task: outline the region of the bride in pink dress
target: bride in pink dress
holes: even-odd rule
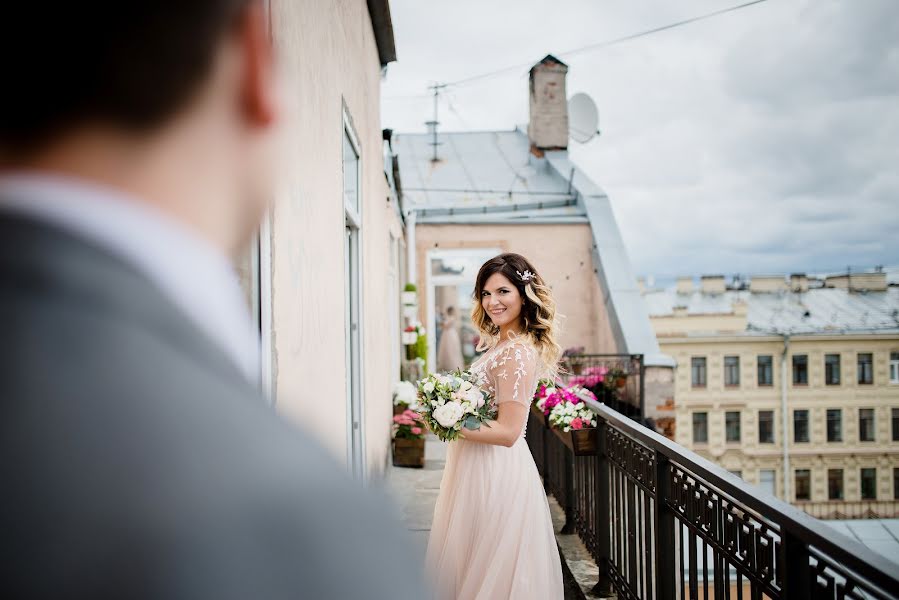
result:
[[[498,419],[476,431],[464,430],[463,438],[450,443],[428,544],[427,562],[438,598],[442,600],[561,600],[563,596],[562,572],[547,499],[524,436],[528,412],[539,378],[554,376],[561,349],[554,339],[556,331],[555,306],[549,289],[526,258],[516,254],[503,254],[486,262],[478,272],[472,320],[480,331],[482,355],[471,369],[498,404]]]

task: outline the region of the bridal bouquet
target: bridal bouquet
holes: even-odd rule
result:
[[[495,419],[497,413],[491,397],[478,386],[477,382],[470,372],[457,370],[447,374],[431,374],[419,381],[416,405],[412,409],[419,413],[432,431],[443,441],[452,441],[459,437],[463,429],[478,430],[484,422]]]

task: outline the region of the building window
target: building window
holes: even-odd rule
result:
[[[793,385],[808,385],[808,362],[807,355],[795,355],[792,357],[793,377]]]
[[[862,500],[876,500],[876,468],[862,468],[860,477],[861,481],[861,496]]]
[[[894,499],[899,501],[899,468],[894,467],[893,472],[894,494]]]
[[[899,441],[899,408],[892,408],[891,421],[892,419],[892,441]]]
[[[890,357],[890,384],[899,384],[899,352],[891,352]]]
[[[842,442],[842,426],[841,409],[828,409],[826,415],[827,439],[828,442]]]
[[[825,385],[840,385],[840,354],[827,354],[825,357]]]
[[[724,356],[724,378],[726,386],[739,386],[740,380],[740,373],[739,356]]]
[[[775,470],[771,469],[763,469],[759,471],[759,487],[772,496],[776,495]]]
[[[707,443],[708,439],[707,412],[695,412],[693,415],[693,443]]]
[[[859,441],[866,442],[871,442],[875,440],[875,418],[874,409],[870,408],[859,409]]]
[[[841,500],[844,498],[843,485],[843,469],[828,469],[828,500]]]
[[[691,362],[691,377],[692,387],[706,387],[706,357],[692,357]]]
[[[771,386],[773,383],[773,357],[770,355],[759,355],[757,361],[757,377],[759,386]]]
[[[795,498],[797,501],[802,500],[810,500],[810,469],[797,469],[795,472]]]
[[[773,411],[759,411],[758,416],[758,427],[759,443],[774,443],[774,415]]]
[[[804,443],[809,442],[809,410],[794,410],[793,414],[794,428],[794,442],[799,443]]]
[[[345,351],[347,407],[347,461],[353,475],[361,479],[364,475],[365,456],[362,411],[363,402],[362,361],[362,311],[361,306],[362,272],[361,241],[362,207],[360,180],[361,167],[358,141],[350,123],[349,117],[345,112],[342,151],[343,183],[343,199],[345,219],[344,254],[344,287],[346,295],[345,314],[345,332],[346,340]]]
[[[741,428],[740,411],[729,411],[725,413],[725,426],[726,442],[740,442],[741,436]]]
[[[873,384],[873,355],[870,353],[859,353],[857,357],[858,383],[865,385]]]

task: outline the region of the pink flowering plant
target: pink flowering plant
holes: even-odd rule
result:
[[[393,417],[393,437],[396,439],[420,439],[424,437],[424,425],[419,415],[411,410],[407,409],[404,412]]]
[[[594,366],[586,369],[582,374],[571,377],[569,380],[569,385],[579,386],[589,390],[602,401],[618,396],[622,381],[626,379],[627,375],[624,371],[604,366]]]
[[[544,411],[548,416],[549,424],[566,432],[573,430],[595,427],[597,423],[596,415],[585,403],[586,399],[596,400],[595,396],[589,389],[576,385],[563,388],[556,388],[554,392],[545,399],[544,406]]]

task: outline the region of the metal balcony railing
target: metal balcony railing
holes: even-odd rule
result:
[[[616,593],[619,599],[651,600],[770,599],[776,600],[899,599],[899,566],[794,507],[768,495],[694,453],[601,404],[589,402],[598,417],[597,450],[588,456],[575,456],[564,433],[548,429],[542,414],[533,409],[529,417],[527,441],[547,487],[566,511],[566,523],[561,533],[578,533],[600,568],[600,577],[594,591],[600,594]]]

